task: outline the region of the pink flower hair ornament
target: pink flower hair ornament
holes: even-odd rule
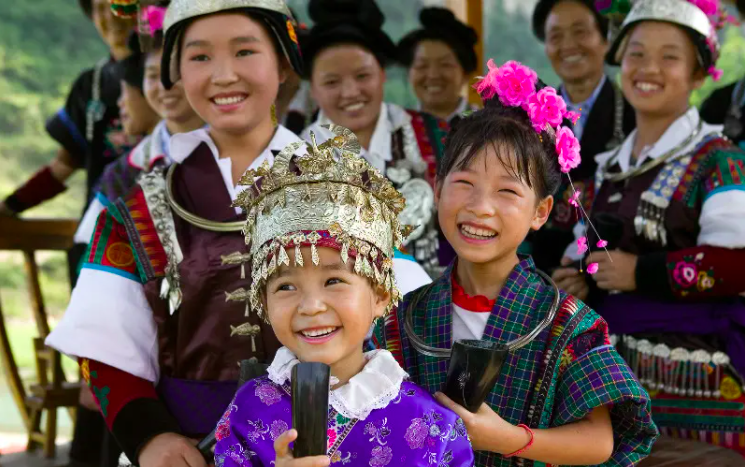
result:
[[[570,202],[578,212],[578,218],[584,218],[595,233],[600,238],[583,207],[578,201],[579,195],[572,182],[569,172],[581,164],[580,143],[570,128],[562,125],[565,119],[570,120],[574,124],[579,119],[579,114],[569,111],[563,98],[550,85],[537,90],[538,76],[534,70],[516,61],[509,61],[498,67],[491,58],[487,63],[488,73],[484,76],[479,78],[474,86],[484,102],[497,98],[502,105],[508,107],[518,107],[525,111],[532,127],[541,139],[544,132],[555,141],[555,150],[561,172],[566,174],[572,190]],[[578,253],[583,254],[588,250],[586,232],[578,242]],[[597,264],[593,263],[587,270],[591,275],[597,272]],[[596,244],[604,249],[607,243],[602,239]]]
[[[163,30],[163,24],[167,8],[154,6],[147,6],[141,10],[141,20],[148,28],[151,36],[154,36],[158,32]]]

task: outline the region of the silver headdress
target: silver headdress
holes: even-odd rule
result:
[[[290,144],[277,155],[272,166],[266,163],[256,170],[248,170],[239,184],[249,187],[240,193],[235,203],[248,214],[244,231],[252,263],[252,271],[249,301],[252,309],[263,315],[261,290],[268,278],[283,265],[290,266],[290,259],[286,249],[294,247],[296,266],[303,266],[305,261],[300,250],[301,246],[310,246],[312,264],[319,264],[317,246],[324,246],[339,249],[343,263],[354,257],[354,272],[387,289],[392,295],[389,311],[400,299],[392,267],[394,252],[412,229],[399,223],[398,217],[405,205],[404,198],[383,175],[359,156],[360,145],[355,135],[348,129],[335,125],[325,126],[337,135],[318,147],[311,133],[312,143],[299,142]],[[309,155],[298,157],[294,153],[305,144]]]
[[[615,35],[607,57],[608,64],[619,65],[626,47],[630,32],[634,25],[646,21],[657,21],[671,23],[685,28],[701,36],[700,44],[697,44],[698,59],[703,68],[716,78],[714,66],[719,56],[719,43],[716,30],[726,24],[728,17],[724,10],[715,1],[716,12],[705,12],[692,0],[639,0],[634,2],[632,8],[624,19],[619,32]]]

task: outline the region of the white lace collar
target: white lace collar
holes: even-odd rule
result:
[[[338,413],[347,418],[363,420],[374,410],[387,407],[389,403],[397,397],[403,380],[409,376],[399,365],[391,353],[386,350],[374,350],[364,354],[367,363],[360,373],[351,378],[348,383],[330,392],[329,403]],[[278,350],[274,359],[268,370],[268,377],[274,384],[281,385],[291,380],[292,369],[299,361],[295,355],[285,346]],[[332,377],[332,383],[337,379]]]

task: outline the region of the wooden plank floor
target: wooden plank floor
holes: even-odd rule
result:
[[[639,467],[745,467],[745,458],[731,450],[695,441],[673,439],[665,437],[661,437],[654,446],[651,455],[639,464]]]
[[[0,456],[0,467],[59,467],[66,466],[68,462],[69,443],[57,446],[57,455],[55,459],[45,459],[40,450],[35,453],[30,454],[25,452],[10,454],[4,454]]]

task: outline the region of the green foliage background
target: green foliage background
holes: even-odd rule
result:
[[[44,121],[62,105],[71,84],[80,71],[93,64],[107,52],[91,23],[79,10],[77,0],[34,0],[13,3],[13,7],[0,9],[0,197],[4,197],[36,170],[54,157],[55,144],[44,132]],[[544,56],[542,45],[534,39],[530,31],[529,13],[536,0],[483,0],[485,4],[486,55],[499,63],[511,59],[518,59],[536,69],[544,81],[556,84],[558,80]],[[0,253],[0,286],[5,312],[13,316],[28,316],[24,277],[19,256]],[[693,103],[699,105],[712,89],[745,74],[745,40],[734,26],[726,31],[721,66],[726,76],[720,84],[709,80],[693,97]],[[437,0],[377,0],[387,18],[385,28],[395,41],[417,26],[419,9],[425,4],[436,4]],[[83,191],[83,173],[77,173],[69,183],[67,192],[52,201],[30,211],[25,215],[35,217],[78,217],[82,205]],[[63,257],[46,254],[42,263],[44,281],[52,315],[63,311],[68,293]],[[405,71],[399,68],[388,70],[387,99],[409,107],[416,103],[407,83]],[[288,0],[302,21],[309,22],[306,10],[307,0]]]

